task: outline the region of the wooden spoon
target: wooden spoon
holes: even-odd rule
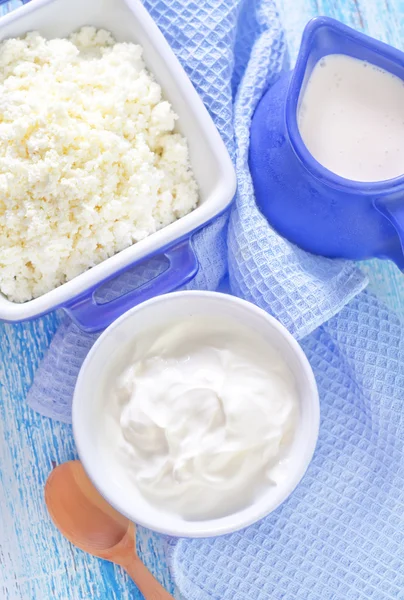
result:
[[[45,488],[45,500],[50,515],[55,525],[70,542],[82,550],[97,557],[110,561],[123,567],[143,594],[146,600],[174,600],[172,596],[167,592],[153,576],[137,555],[135,543],[136,531],[136,526],[110,506],[92,485],[79,461],[70,461],[55,468],[48,478]]]

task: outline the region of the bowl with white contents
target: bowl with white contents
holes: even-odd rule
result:
[[[73,430],[80,458],[88,475],[101,494],[120,512],[135,522],[158,532],[175,536],[194,537],[216,536],[239,530],[261,519],[277,508],[292,492],[303,476],[311,460],[317,442],[319,423],[319,398],[314,376],[305,354],[289,332],[275,319],[253,304],[229,295],[212,292],[189,291],[158,296],[129,311],[109,327],[99,338],[83,364],[75,390],[73,404]]]
[[[0,135],[0,320],[14,322],[34,318],[57,308],[64,308],[83,330],[99,331],[134,305],[160,293],[169,292],[188,282],[198,271],[198,261],[192,246],[192,235],[227,209],[235,193],[235,175],[231,160],[209,114],[166,40],[139,0],[35,0],[0,19],[0,101],[2,108]],[[97,302],[96,292],[104,283],[153,257],[163,259],[168,268],[141,287],[105,303]]]

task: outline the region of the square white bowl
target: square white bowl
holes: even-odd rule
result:
[[[176,241],[185,239],[219,215],[230,205],[236,190],[236,179],[233,166],[225,146],[209,114],[189,79],[161,32],[139,0],[31,0],[31,2],[0,19],[0,41],[8,38],[19,37],[30,31],[37,30],[46,38],[65,37],[82,26],[91,25],[111,31],[117,40],[138,43],[143,47],[146,65],[161,86],[165,97],[172,105],[179,118],[177,128],[188,140],[192,166],[200,191],[200,203],[193,212],[108,259],[59,287],[35,299],[22,304],[11,302],[0,293],[0,320],[15,322],[31,319],[61,307],[74,305],[74,299],[89,292],[91,296],[104,281],[152,255],[174,246]]]

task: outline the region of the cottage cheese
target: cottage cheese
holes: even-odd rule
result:
[[[198,203],[198,188],[190,167],[187,143],[183,136],[173,131],[176,117],[169,103],[163,99],[161,89],[144,66],[141,46],[129,43],[117,43],[107,31],[86,27],[66,39],[46,40],[37,33],[30,33],[23,39],[9,39],[0,46],[0,289],[11,301],[22,302],[40,296],[193,210]]]

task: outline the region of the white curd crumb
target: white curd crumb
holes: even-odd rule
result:
[[[198,189],[190,166],[187,142],[183,136],[174,132],[176,117],[170,104],[162,98],[161,88],[144,66],[141,46],[129,43],[116,43],[109,32],[91,27],[84,27],[67,39],[47,40],[34,31],[22,39],[9,39],[0,45],[0,291],[13,302],[24,302],[40,296],[192,211],[198,203]]]

